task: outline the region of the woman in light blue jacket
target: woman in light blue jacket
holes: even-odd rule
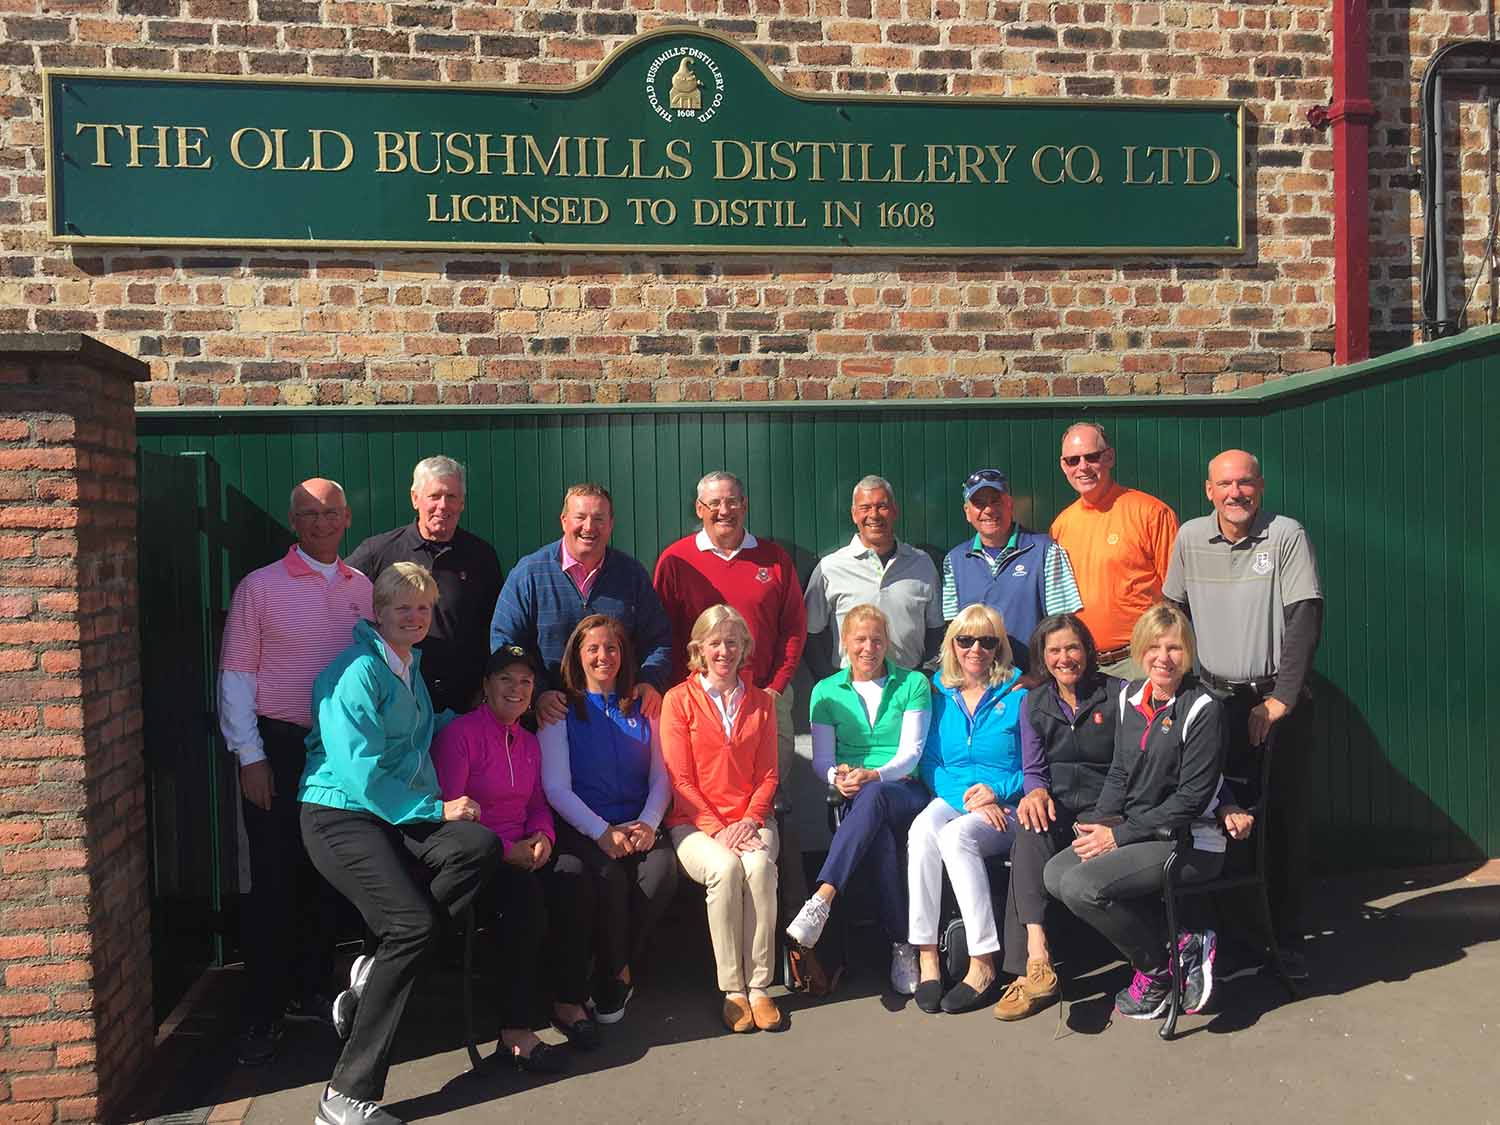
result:
[[[307,738],[308,758],[299,789],[301,834],[310,859],[324,878],[356,907],[378,942],[374,954],[355,959],[348,988],[336,998],[332,1017],[345,1046],[318,1110],[318,1122],[357,1120],[384,1125],[397,1120],[379,1107],[389,1065],[388,1052],[420,962],[438,938],[438,908],[457,918],[468,906],[502,855],[499,837],[478,822],[480,806],[466,796],[443,802],[429,748],[436,728],[453,715],[435,716],[414,646],[426,636],[438,590],[430,572],[415,563],[399,562],[382,571],[373,588],[374,623],[358,622],[351,645],[318,676],[313,688],[313,726]],[[411,874],[412,860],[432,873],[426,888]]]
[[[949,625],[943,641],[941,667],[933,681],[932,718],[918,773],[934,798],[915,819],[908,834],[909,940],[918,949],[920,978],[915,997],[922,1011],[966,1012],[993,1002],[1000,990],[994,955],[1001,949],[984,860],[1009,853],[1015,832],[1014,803],[1023,791],[1019,719],[1025,689],[1019,687],[1020,673],[1013,667],[1003,617],[991,607],[975,604],[962,609]],[[942,877],[945,868],[964,922],[970,960],[966,976],[944,995],[941,984],[937,946]]]

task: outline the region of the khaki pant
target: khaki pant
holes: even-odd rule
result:
[[[794,917],[810,894],[803,865],[803,851],[794,813],[780,820],[781,842],[779,895],[785,916]],[[790,792],[789,779],[793,770],[800,766],[795,751],[795,734],[793,716],[793,690],[789,683],[786,690],[774,699],[777,724],[777,757],[780,791],[785,794]]]
[[[1107,674],[1129,681],[1141,680],[1145,677],[1144,671],[1129,655],[1108,665],[1101,665],[1099,670]]]
[[[774,977],[778,836],[772,824],[759,830],[766,849],[737,855],[713,838],[689,824],[672,828],[669,834],[682,868],[692,880],[705,887],[707,914],[717,970],[718,987],[726,993],[769,987]]]

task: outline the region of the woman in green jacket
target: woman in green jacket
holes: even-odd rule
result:
[[[907,881],[900,848],[913,819],[927,803],[926,791],[914,774],[927,734],[932,703],[928,679],[918,672],[893,666],[887,658],[889,623],[881,610],[869,604],[853,607],[844,619],[840,637],[850,665],[815,685],[810,702],[814,771],[849,800],[847,812],[835,833],[815,891],[786,930],[791,939],[806,950],[817,944],[835,899],[859,871],[875,882],[881,923],[892,946],[891,983],[897,994],[911,995],[918,980],[916,951],[906,940],[908,921]]]
[[[310,858],[323,877],[358,909],[377,942],[374,954],[355,959],[348,988],[334,1001],[334,1023],[346,1044],[319,1106],[317,1121],[325,1124],[400,1125],[399,1120],[379,1106],[389,1065],[388,1052],[419,964],[439,936],[437,908],[456,918],[464,911],[498,862],[502,850],[498,836],[478,822],[479,804],[466,797],[443,802],[429,750],[435,730],[453,715],[435,716],[420,670],[417,643],[426,637],[438,591],[430,572],[415,563],[399,562],[382,571],[373,588],[374,623],[357,622],[352,644],[319,675],[313,687],[313,721],[299,794],[302,838]],[[412,873],[417,864],[431,873],[431,883],[424,886]]]

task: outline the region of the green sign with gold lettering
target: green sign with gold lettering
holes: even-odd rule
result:
[[[1179,254],[1236,253],[1244,249],[1243,107],[1233,102],[1013,99],[977,97],[839,97],[793,92],[736,43],[713,33],[672,28],[641,35],[618,48],[586,82],[565,89],[336,80],[277,80],[50,71],[45,80],[50,231],[55,242],[312,247],[744,252]]]

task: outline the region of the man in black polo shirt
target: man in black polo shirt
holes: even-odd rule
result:
[[[431,570],[440,591],[428,637],[418,645],[424,654],[420,667],[435,709],[464,713],[473,707],[489,652],[488,622],[504,578],[496,552],[490,544],[458,526],[466,496],[466,473],[460,462],[445,456],[432,456],[415,465],[410,496],[416,515],[415,522],[364,540],[346,561],[374,581],[383,569],[398,561],[415,562]]]

